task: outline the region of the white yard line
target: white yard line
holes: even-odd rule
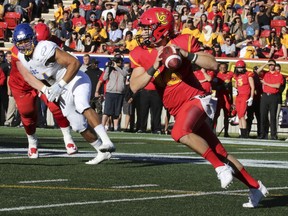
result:
[[[53,208],[69,206],[75,206],[86,205],[111,203],[130,202],[140,201],[151,200],[167,199],[180,198],[191,197],[195,196],[212,195],[220,194],[223,195],[239,195],[238,193],[248,192],[246,191],[248,190],[236,190],[232,191],[225,191],[205,192],[196,192],[188,194],[170,195],[161,196],[145,197],[141,198],[125,199],[104,200],[98,201],[77,202],[66,203],[52,204],[51,204],[35,206],[22,206],[10,208],[1,208],[0,211],[1,212],[19,211],[36,209]],[[288,189],[288,187],[277,187],[273,188],[269,188],[267,189],[271,191],[274,190],[283,190]]]
[[[24,181],[19,181],[18,183],[22,184],[26,184],[39,183],[55,182],[66,182],[70,180],[67,179],[53,179],[49,180],[38,180]]]
[[[110,188],[120,189],[131,188],[135,188],[150,187],[157,187],[160,185],[154,184],[143,184],[139,185],[134,185],[120,186],[113,186]]]

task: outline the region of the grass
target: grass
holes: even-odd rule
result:
[[[72,133],[79,148],[79,153],[72,156],[66,156],[60,130],[52,129],[38,129],[37,133],[40,141],[40,159],[32,160],[27,158],[27,143],[23,128],[0,128],[0,215],[67,215],[136,216],[152,216],[219,215],[249,215],[258,216],[273,215],[282,216],[287,215],[288,199],[287,177],[288,173],[288,143],[281,141],[271,143],[271,141],[243,140],[235,138],[229,139],[223,139],[226,149],[242,161],[251,174],[262,181],[269,188],[270,196],[264,199],[256,209],[243,209],[241,204],[247,201],[248,189],[236,179],[228,190],[222,190],[213,168],[200,157],[185,147],[172,141],[170,137],[165,135],[114,133],[109,134],[118,149],[112,159],[96,166],[85,165],[85,162],[95,157],[93,148],[82,139],[77,133]]]

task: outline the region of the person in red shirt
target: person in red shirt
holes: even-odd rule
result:
[[[221,11],[219,11],[218,7],[218,3],[217,5],[216,3],[212,5],[212,11],[208,13],[208,16],[207,17],[209,22],[213,24],[214,17],[217,15],[222,18],[223,15]]]
[[[238,95],[237,93],[235,104],[237,113],[239,120],[239,126],[241,133],[240,137],[243,138],[248,138],[247,128],[247,124],[245,116],[247,110],[247,106],[252,106],[255,87],[254,88],[253,72],[249,71],[246,71],[246,65],[244,61],[240,60],[236,62],[235,67],[235,73],[234,77],[235,81],[235,86],[237,90]]]
[[[0,87],[1,87],[5,85],[6,77],[1,67],[0,70]]]
[[[216,98],[218,99],[217,103],[217,107],[214,118],[214,130],[216,130],[217,124],[217,120],[220,115],[221,110],[223,109],[224,115],[224,137],[229,137],[228,131],[229,127],[229,120],[231,108],[233,102],[232,91],[232,79],[234,74],[232,71],[228,71],[228,67],[227,63],[223,62],[220,62],[219,67],[219,72],[217,73],[214,85],[216,90]]]
[[[12,54],[11,69],[10,73],[9,84],[11,91],[17,105],[17,108],[21,118],[28,140],[29,147],[28,148],[28,158],[38,158],[39,155],[37,146],[38,144],[38,140],[36,135],[37,117],[37,110],[36,103],[38,95],[37,90],[33,88],[25,81],[23,77],[18,70],[16,63],[18,60],[17,56],[18,50],[15,46],[11,49]],[[40,97],[42,101],[46,104],[52,113],[54,118],[61,130],[63,135],[66,148],[68,154],[73,154],[78,151],[77,147],[74,142],[70,132],[70,125],[67,119],[63,115],[59,106],[59,105],[53,102],[49,102],[44,94],[41,94]],[[36,33],[36,39],[42,40],[46,39],[50,36],[50,32],[45,30],[47,26],[43,29],[43,24],[38,23],[35,27]]]
[[[200,51],[200,46],[196,38],[187,34],[181,35],[174,37],[173,23],[174,19],[172,13],[165,9],[154,7],[146,11],[141,15],[139,25],[143,26],[143,34],[137,39],[140,45],[130,52],[131,65],[133,70],[130,82],[131,89],[134,93],[143,88],[151,82],[153,82],[163,102],[163,104],[170,114],[174,116],[175,122],[171,135],[174,140],[183,144],[196,152],[211,163],[215,170],[221,183],[221,188],[227,188],[231,183],[233,179],[233,175],[248,186],[250,189],[249,202],[243,204],[243,207],[250,208],[256,207],[260,201],[268,192],[264,185],[252,177],[238,160],[227,152],[224,147],[205,121],[207,116],[212,117],[214,112],[212,100],[210,95],[205,94],[199,82],[193,74],[193,69],[195,64],[208,70],[217,70],[217,62],[213,56]],[[161,56],[163,49],[168,43],[172,46],[177,47],[182,57],[182,65],[177,70],[168,70],[161,62]]]
[[[268,114],[270,114],[270,128],[271,138],[272,140],[276,140],[278,139],[277,134],[277,123],[276,125],[277,119],[277,112],[279,97],[278,95],[280,86],[283,84],[283,76],[280,72],[275,70],[276,62],[274,59],[270,59],[267,64],[262,65],[257,71],[258,72],[262,71],[262,70],[268,63],[269,67],[269,71],[265,72],[263,73],[261,83],[262,81],[263,93],[261,99],[260,105],[261,125],[261,134],[260,138],[263,139],[267,139],[268,137],[267,126],[269,121],[268,120]]]
[[[206,70],[205,68],[198,68],[200,69],[196,70],[193,72],[195,76],[199,81],[202,87],[205,92],[211,94],[212,92],[212,81],[214,77],[215,76],[214,71],[210,70]]]

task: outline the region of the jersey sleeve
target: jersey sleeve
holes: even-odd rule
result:
[[[189,52],[193,52],[193,53],[201,51],[200,50],[200,44],[197,39],[193,36],[189,34],[182,34],[184,35],[180,35],[170,41],[171,43],[176,45],[185,50]]]

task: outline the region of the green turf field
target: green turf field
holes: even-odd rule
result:
[[[95,157],[93,149],[78,134],[72,133],[80,152],[72,156],[66,156],[60,130],[52,129],[38,129],[40,159],[31,160],[27,156],[27,143],[24,129],[0,127],[0,215],[67,215],[132,216],[178,216],[219,215],[228,216],[232,215],[275,216],[288,215],[288,143],[283,141],[273,141],[251,139],[245,140],[235,138],[231,139],[221,139],[228,151],[236,156],[246,165],[246,169],[255,177],[261,180],[269,190],[270,195],[261,202],[257,209],[242,209],[242,203],[247,202],[248,191],[246,187],[237,180],[226,190],[222,189],[213,168],[200,157],[183,146],[172,141],[171,136],[161,135],[122,133],[121,132],[109,134],[117,148],[111,159],[99,165],[86,165],[85,162]]]

